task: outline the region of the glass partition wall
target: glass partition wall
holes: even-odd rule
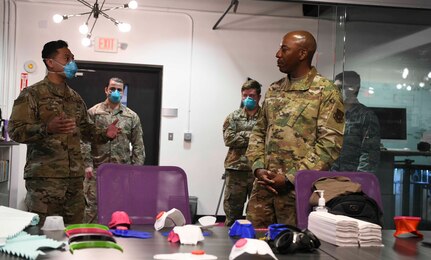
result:
[[[318,49],[316,65],[321,73],[330,78],[343,71],[356,71],[361,77],[361,88],[358,97],[360,102],[370,107],[385,108],[401,108],[406,110],[407,116],[406,129],[408,135],[404,138],[382,139],[382,145],[389,149],[416,150],[419,142],[424,139],[431,140],[431,105],[429,101],[431,96],[431,18],[431,10],[420,10],[379,7],[331,5],[318,5],[318,12]],[[417,161],[430,162],[419,157]],[[330,66],[321,63],[331,63]]]
[[[429,153],[421,153],[417,151],[417,144],[422,141],[431,142],[431,18],[431,10],[420,10],[380,7],[336,5],[319,9],[327,11],[319,13],[319,31],[328,31],[327,25],[320,20],[332,21],[334,48],[333,76],[343,71],[355,71],[361,76],[361,86],[358,97],[361,103],[378,111],[384,119],[381,124],[386,124],[381,128],[391,133],[382,133],[382,140],[383,156],[378,174],[382,189],[382,196],[385,207],[385,228],[394,228],[392,217],[398,215],[422,216],[422,228],[431,229],[431,182],[431,158]],[[396,119],[397,114],[390,111],[403,111],[404,118]],[[389,159],[393,162],[383,162]],[[381,111],[389,113],[385,115]]]
[[[431,10],[394,9],[394,8],[348,6],[338,8],[337,35],[337,48],[339,54],[344,53],[337,62],[336,67],[341,67],[345,70],[354,70],[361,75],[362,84],[358,99],[367,106],[374,107],[405,108],[407,112],[407,137],[403,139],[383,139],[382,144],[388,148],[416,150],[417,144],[426,133],[431,130],[431,111],[429,102],[431,95],[431,27]]]

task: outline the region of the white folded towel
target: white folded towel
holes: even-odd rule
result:
[[[4,246],[7,238],[12,238],[25,229],[28,225],[34,225],[38,224],[39,220],[39,216],[37,214],[24,211],[3,206],[0,206],[0,246]]]
[[[314,211],[310,213],[308,221],[308,229],[316,235],[319,239],[338,246],[360,246],[364,247],[373,246],[382,246],[381,227],[378,225],[342,215],[335,215],[330,213]]]

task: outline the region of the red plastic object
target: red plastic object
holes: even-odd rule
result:
[[[393,233],[394,237],[398,237],[400,235],[408,233],[415,235],[420,238],[423,238],[423,234],[421,234],[418,230],[417,232],[417,227],[421,219],[420,217],[404,216],[395,216],[394,219],[396,230],[394,234]]]
[[[113,235],[112,233],[106,230],[98,228],[76,228],[72,229],[65,231],[67,237],[78,234],[103,234],[108,235],[112,237]]]
[[[131,222],[131,221],[127,213],[123,211],[116,211],[112,213],[111,220],[108,225],[110,227],[108,228],[114,229],[112,228],[123,230],[127,230],[130,228]]]
[[[238,248],[244,247],[247,243],[247,240],[243,238],[239,239],[235,244],[235,246]]]
[[[168,235],[168,241],[174,243],[179,242],[180,240],[179,235],[172,230]]]
[[[156,217],[156,219],[160,219],[163,215],[165,212],[166,211],[162,211],[158,213]]]

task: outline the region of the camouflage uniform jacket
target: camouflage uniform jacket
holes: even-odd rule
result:
[[[118,109],[113,110],[104,102],[94,105],[88,112],[91,121],[95,124],[97,128],[105,128],[118,118],[119,120],[116,126],[121,128],[121,133],[114,139],[108,142],[95,142],[83,144],[82,149],[86,167],[92,167],[96,169],[103,163],[109,163],[132,164],[143,165],[144,163],[145,155],[143,137],[143,132],[139,117],[136,113],[127,107],[121,104]],[[130,145],[131,143],[132,151],[130,151]]]
[[[321,170],[327,170],[339,155],[343,141],[344,123],[344,108],[340,91],[334,84],[317,73],[315,67],[302,79],[292,82],[286,77],[272,84],[266,93],[262,108],[262,112],[251,134],[249,144],[246,155],[251,163],[253,172],[259,168],[263,168],[286,175],[290,182],[294,183],[294,176],[297,171],[306,169]]]
[[[81,138],[91,140],[96,138],[106,142],[108,139],[105,134],[106,129],[95,130],[94,125],[89,123],[86,105],[79,94],[66,85],[54,85],[46,76],[43,80],[33,85],[22,90],[20,94],[14,103],[8,127],[8,131],[10,136],[14,141],[27,144],[27,159],[24,171],[24,178],[43,177],[59,178],[80,177],[84,175],[83,160],[80,148],[80,142]],[[46,130],[48,122],[63,113],[68,117],[76,118],[77,129],[71,134],[48,134]]]
[[[224,122],[223,127],[223,132],[224,142],[229,148],[224,164],[225,169],[234,170],[247,171],[251,171],[251,168],[245,155],[249,140],[249,137],[252,129],[256,123],[257,118],[261,111],[259,107],[258,110],[253,116],[249,117],[244,109],[245,108],[240,108],[228,115]]]
[[[380,158],[380,128],[378,119],[374,112],[362,104],[360,103],[354,103],[346,112],[346,119],[343,145],[340,156],[333,165],[332,170],[341,171],[351,171],[372,172],[376,172]]]

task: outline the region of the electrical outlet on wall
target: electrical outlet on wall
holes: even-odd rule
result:
[[[188,132],[185,132],[184,135],[184,141],[191,142],[192,138],[192,133]]]

